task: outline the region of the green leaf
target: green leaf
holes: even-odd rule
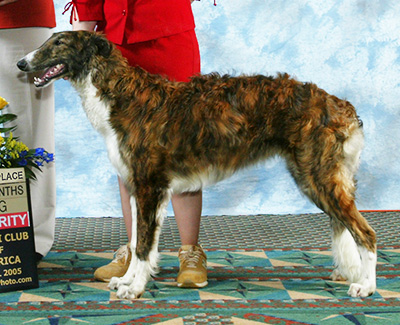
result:
[[[33,171],[32,171],[27,167],[25,165],[25,172],[26,178],[32,179],[35,180],[36,178],[36,176]]]
[[[0,128],[0,133],[7,133],[7,132],[15,130],[17,127],[18,126],[12,126],[14,127],[4,128]]]
[[[17,117],[17,115],[9,113],[7,114],[1,114],[0,117],[0,124],[15,120]]]

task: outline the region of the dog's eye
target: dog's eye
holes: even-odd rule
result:
[[[63,40],[56,40],[55,43],[56,47],[57,46],[64,44],[62,41]]]

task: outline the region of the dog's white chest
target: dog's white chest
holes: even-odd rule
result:
[[[90,74],[86,81],[76,87],[81,96],[83,104],[83,108],[90,122],[94,128],[96,130],[102,135],[106,143],[109,158],[112,164],[120,176],[124,179],[127,174],[127,170],[121,158],[117,137],[109,122],[110,108],[108,104],[100,99],[97,95],[97,90],[90,81],[91,79]]]
[[[92,77],[89,75],[86,81],[76,87],[79,92],[82,99],[83,105],[84,110],[89,120],[92,125],[99,133],[105,137],[110,133],[111,127],[109,121],[110,108],[105,102],[100,100],[100,97],[97,96],[97,90],[90,81]]]

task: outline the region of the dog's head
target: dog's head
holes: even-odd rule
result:
[[[74,82],[88,73],[91,60],[98,56],[109,57],[113,48],[111,44],[103,35],[94,32],[80,31],[67,31],[53,34],[40,48],[28,54],[17,63],[19,69],[26,72],[45,71],[41,77],[35,77],[34,82],[37,87],[43,87],[48,85],[54,81],[61,78],[67,78]]]

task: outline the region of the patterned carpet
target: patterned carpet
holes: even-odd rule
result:
[[[94,269],[110,261],[114,250],[127,241],[122,220],[117,218],[95,218],[57,219],[56,242],[51,252],[39,265],[40,288],[0,294],[0,324],[186,324],[400,324],[400,247],[399,242],[400,212],[370,212],[364,214],[378,233],[377,293],[367,299],[354,299],[347,296],[348,283],[329,281],[332,264],[330,249],[329,219],[323,214],[296,215],[222,216],[203,217],[201,241],[208,255],[209,285],[202,289],[183,289],[176,287],[174,280],[178,270],[177,249],[180,244],[174,218],[166,218],[160,244],[162,256],[159,274],[148,284],[146,294],[139,300],[128,301],[116,299],[115,291],[109,291],[104,283],[95,282],[92,277]]]

